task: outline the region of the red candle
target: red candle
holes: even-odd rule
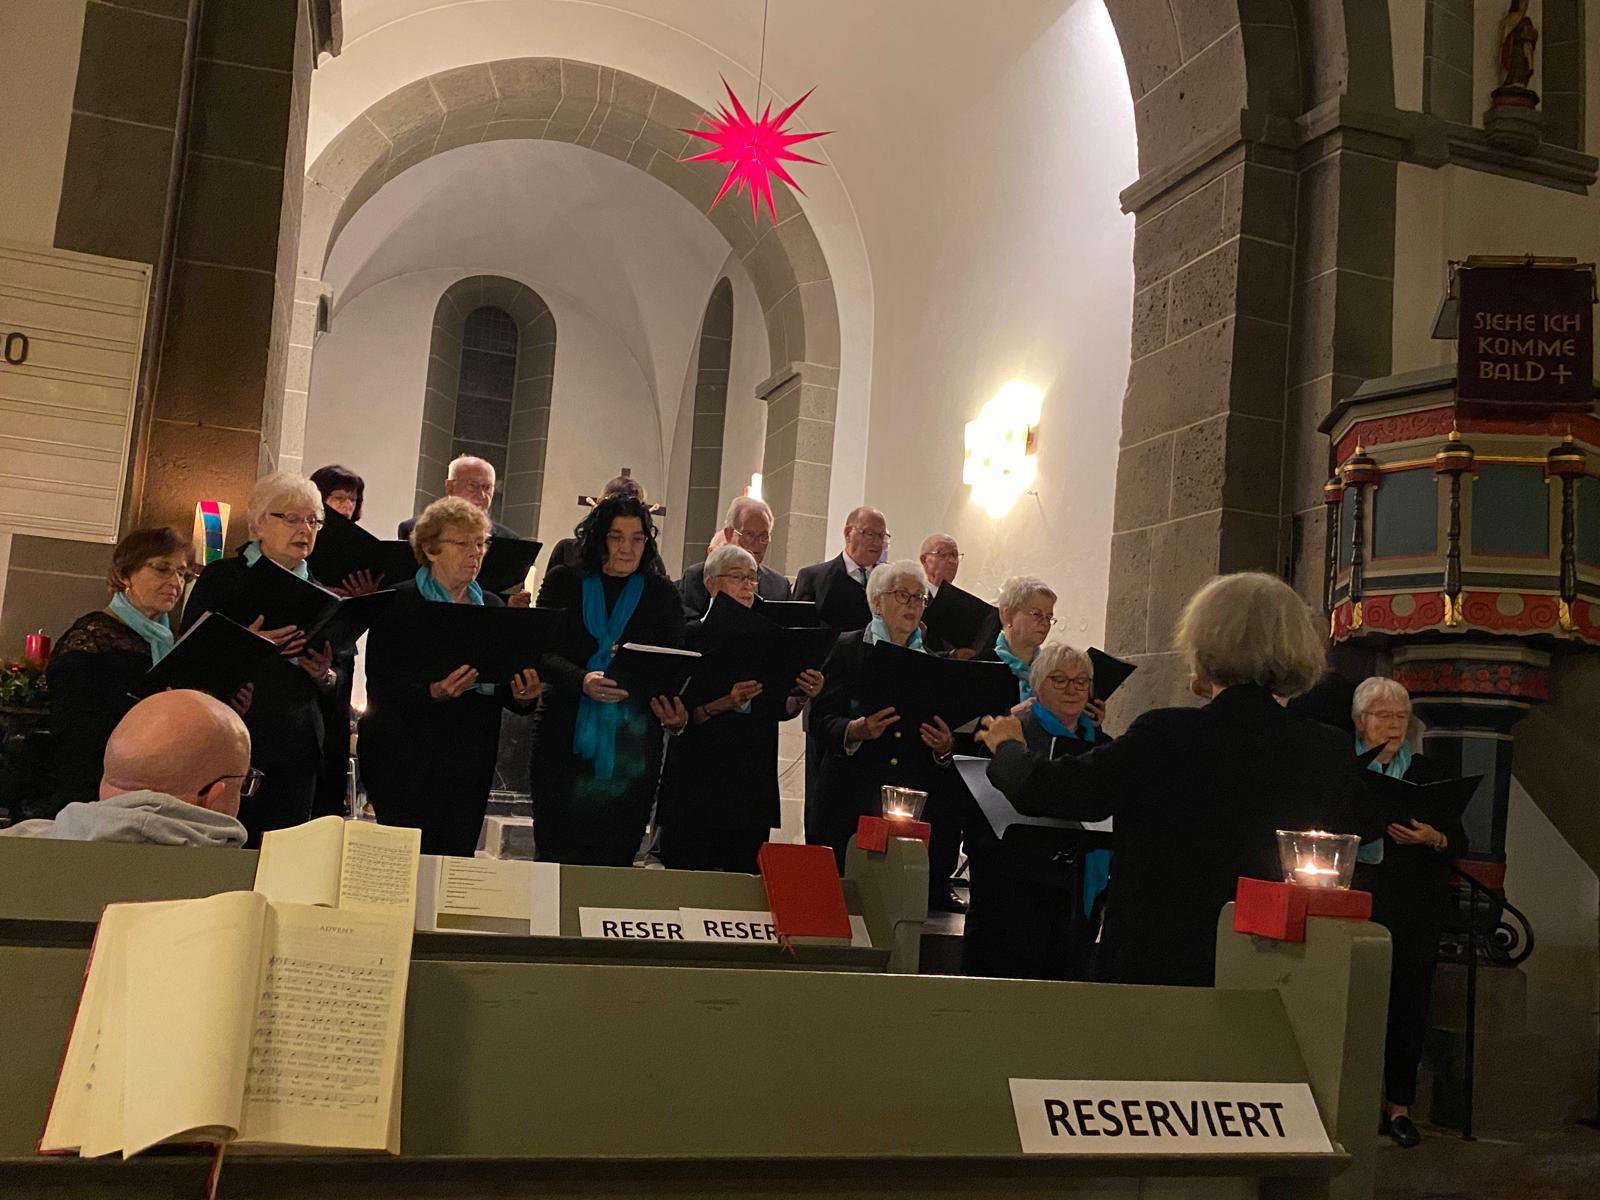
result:
[[[51,651],[51,638],[41,630],[25,636],[25,659],[30,663],[41,668],[47,665]]]

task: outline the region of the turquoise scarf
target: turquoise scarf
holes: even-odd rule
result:
[[[1017,679],[1019,684],[1019,701],[1025,701],[1031,698],[1034,694],[1030,678],[1030,663],[1026,662],[1012,652],[1002,633],[997,636],[994,649],[1000,661],[1006,665]]]
[[[1086,851],[1082,861],[1083,900],[1084,914],[1090,913],[1097,899],[1108,885],[1112,858],[1111,851],[1097,848]],[[1070,737],[1088,742],[1093,740],[1096,734],[1096,726],[1086,714],[1081,712],[1075,726],[1069,727],[1036,700],[1031,710],[1035,719],[1046,733],[1054,737]]]
[[[1085,713],[1080,714],[1075,726],[1069,727],[1046,708],[1043,704],[1036,701],[1031,710],[1035,719],[1046,733],[1054,737],[1069,737],[1090,742],[1094,738],[1096,731],[1095,725]]]
[[[606,614],[603,581],[598,573],[583,577],[581,612],[584,628],[597,641],[597,649],[585,663],[586,671],[605,671],[611,664],[619,641],[641,598],[645,583],[642,571],[635,571],[627,580],[610,614]],[[610,780],[614,771],[617,729],[623,717],[623,704],[604,704],[583,695],[580,699],[573,741],[574,753],[592,762],[595,779]]]
[[[168,616],[164,613],[157,619],[153,619],[140,612],[127,598],[124,592],[117,592],[113,597],[109,606],[111,611],[126,625],[139,635],[149,646],[153,665],[160,662],[172,649],[175,639]]]
[[[242,552],[248,565],[253,566],[264,556],[259,541],[252,541],[247,543]],[[305,561],[303,560],[292,569],[292,573],[302,580],[310,581],[309,570]]]
[[[1408,745],[1402,744],[1388,764],[1381,764],[1375,758],[1367,763],[1367,769],[1396,778],[1403,778],[1411,765],[1413,753]],[[1371,842],[1363,843],[1358,850],[1358,862],[1374,866],[1384,861],[1384,839],[1380,837]],[[1367,752],[1370,748],[1361,737],[1356,738],[1356,751],[1358,756]]]
[[[449,594],[432,575],[429,567],[421,566],[414,577],[419,594],[426,600],[433,602],[454,603]],[[484,606],[483,591],[478,581],[474,580],[468,584],[467,595],[467,603],[478,606]],[[496,689],[494,684],[479,684],[474,688],[479,694],[493,695]]]
[[[880,641],[893,644],[893,639],[882,617],[875,615],[868,628],[870,638],[866,639],[869,643]],[[920,652],[925,652],[922,633],[920,628],[914,629],[906,644],[906,648]]]

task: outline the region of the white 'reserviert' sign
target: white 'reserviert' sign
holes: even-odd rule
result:
[[[46,248],[0,244],[0,528],[42,536],[111,543],[117,537],[150,279],[148,265]]]
[[[1275,1083],[1071,1080],[1010,1079],[1009,1084],[1023,1154],[1093,1155],[1097,1154],[1206,1155],[1329,1153],[1333,1152],[1308,1084]]]

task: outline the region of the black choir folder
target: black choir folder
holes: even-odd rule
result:
[[[771,610],[780,607],[802,607],[814,613],[814,605],[804,602],[772,602],[747,608],[725,594],[716,596],[702,624],[703,659],[694,676],[687,700],[695,706],[726,696],[735,683],[755,679],[764,687],[758,702],[765,706],[785,703],[792,692],[798,675],[808,669],[819,669],[838,640],[838,631],[826,626],[775,623]],[[802,619],[802,614],[782,613],[783,619]]]
[[[531,540],[500,537],[492,539],[479,572],[478,581],[483,588],[503,595],[522,589],[528,572],[542,549],[542,542]]]
[[[1106,700],[1138,669],[1135,665],[1116,658],[1092,646],[1087,652],[1093,672],[1093,698],[1102,701]]]
[[[1385,823],[1408,825],[1414,819],[1442,831],[1446,825],[1459,821],[1467,805],[1475,794],[1483,776],[1473,775],[1420,784],[1368,770],[1363,773],[1369,792],[1380,805]]]
[[[1018,681],[1004,664],[982,660],[957,660],[917,651],[880,640],[871,645],[864,673],[860,715],[867,715],[893,705],[907,737],[914,737],[919,726],[938,714],[953,731],[984,715],[1006,715],[1019,701]]]
[[[385,613],[397,595],[390,589],[355,597],[343,598],[316,583],[304,580],[263,555],[245,574],[245,588],[217,610],[246,627],[260,617],[266,630],[293,626],[306,635],[308,645],[319,650],[324,643],[331,643],[336,650],[350,650],[362,634]]]
[[[684,692],[702,657],[698,652],[676,648],[626,642],[616,653],[605,674],[628,692],[630,700],[646,704],[650,698],[659,696],[674,697]]]
[[[998,613],[995,606],[951,583],[942,584],[925,610],[923,622],[930,636],[953,649],[970,649],[982,651],[991,649],[999,629]]]
[[[277,646],[217,611],[206,612],[178,639],[165,657],[146,672],[139,694],[148,695],[171,688],[190,689],[204,692],[227,702],[247,683],[254,681],[280,654]]]
[[[410,912],[331,908],[278,902],[251,890],[180,901],[112,904],[102,914],[49,1116],[38,1147],[41,1153],[131,1156],[162,1143],[197,1143],[399,1152],[401,1051],[413,920]]]
[[[404,673],[414,680],[430,682],[441,680],[463,665],[477,668],[481,684],[504,684],[525,668],[537,667],[538,658],[558,644],[570,616],[563,610],[432,602],[413,606],[381,628],[386,640],[392,632],[409,660]]]
[[[326,524],[318,536],[308,562],[312,574],[329,586],[340,587],[348,576],[362,570],[371,572],[380,583],[390,587],[413,578],[419,566],[408,541],[379,538],[334,510],[325,511]]]

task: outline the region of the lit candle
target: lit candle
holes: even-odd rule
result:
[[[1337,868],[1307,862],[1295,867],[1296,882],[1307,886],[1320,887],[1332,886],[1340,874]]]

